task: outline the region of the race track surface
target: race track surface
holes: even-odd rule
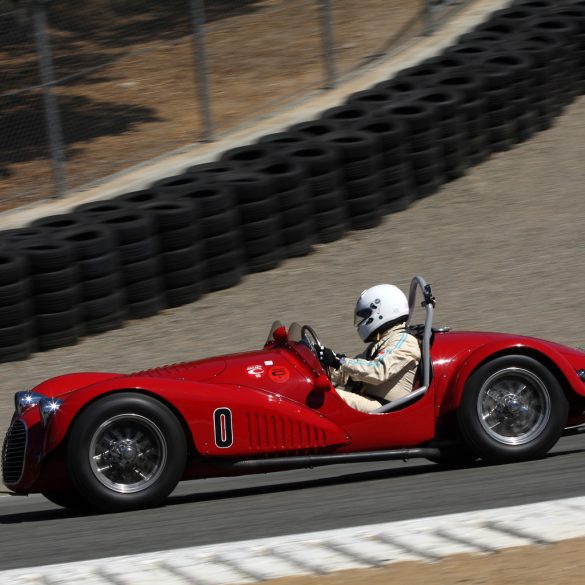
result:
[[[516,505],[584,495],[585,487],[583,464],[585,457],[585,435],[563,439],[546,459],[513,465],[481,466],[449,471],[423,459],[404,463],[350,465],[239,478],[195,481],[181,484],[164,507],[130,513],[78,516],[56,507],[40,496],[0,499],[0,571],[6,569],[133,554],[192,546],[372,524],[459,512]]]
[[[250,276],[240,285],[147,320],[131,322],[121,330],[83,340],[78,346],[35,355],[30,361],[0,365],[0,432],[8,426],[13,391],[28,388],[49,376],[79,370],[135,371],[145,367],[261,347],[273,319],[311,323],[326,344],[340,351],[353,352],[361,348],[351,322],[355,298],[366,287],[388,280],[406,288],[413,274],[422,274],[432,285],[438,300],[435,322],[456,328],[509,331],[542,337],[573,345],[585,344],[583,297],[585,274],[583,270],[585,199],[585,99],[580,100],[548,131],[509,152],[499,154],[428,199],[420,201],[403,213],[387,217],[381,227],[320,247],[309,257],[290,260],[274,271]],[[585,436],[562,440],[550,458],[514,465],[441,471],[437,466],[420,462],[335,467],[232,480],[212,480],[182,485],[164,508],[118,515],[74,517],[36,496],[28,499],[0,498],[0,569],[42,564],[378,522],[583,495],[585,479],[583,472]]]

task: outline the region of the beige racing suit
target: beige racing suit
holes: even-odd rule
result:
[[[388,330],[377,340],[371,343],[365,352],[352,359],[342,357],[342,364],[338,370],[332,372],[332,382],[340,396],[353,408],[362,412],[370,412],[386,403],[407,395],[412,391],[417,367],[421,359],[419,341],[407,331],[403,323]],[[338,387],[347,385],[358,386],[356,393]]]

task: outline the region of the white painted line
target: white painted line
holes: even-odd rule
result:
[[[203,546],[97,560],[12,570],[0,572],[0,585],[79,585],[146,585],[162,583],[166,585],[227,585],[256,582],[293,575],[322,574],[349,568],[373,567],[409,560],[436,560],[455,553],[489,554],[503,548],[551,543],[571,538],[585,537],[585,497],[581,497],[527,505],[455,514],[350,528]]]

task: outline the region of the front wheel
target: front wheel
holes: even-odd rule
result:
[[[464,438],[475,454],[489,461],[496,462],[515,461],[540,457],[547,453],[560,437],[568,416],[568,402],[555,376],[539,362],[527,356],[502,356],[482,365],[467,380],[458,414],[458,422]]]
[[[68,444],[67,459],[69,472],[77,490],[91,506],[104,511],[118,511],[153,506],[162,502],[176,486],[184,471],[187,454],[185,434],[177,418],[164,404],[148,396],[131,393],[118,393],[103,398],[88,407],[73,423]]]

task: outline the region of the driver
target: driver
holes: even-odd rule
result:
[[[386,403],[407,395],[412,391],[416,370],[421,359],[421,354],[418,340],[405,329],[409,314],[408,300],[403,292],[395,285],[383,284],[366,289],[358,298],[355,309],[354,323],[362,340],[370,344],[365,351],[352,360],[342,354],[338,354],[326,347],[321,347],[318,351],[319,358],[323,366],[331,368],[331,380],[337,391],[347,404],[358,411],[369,413]]]

